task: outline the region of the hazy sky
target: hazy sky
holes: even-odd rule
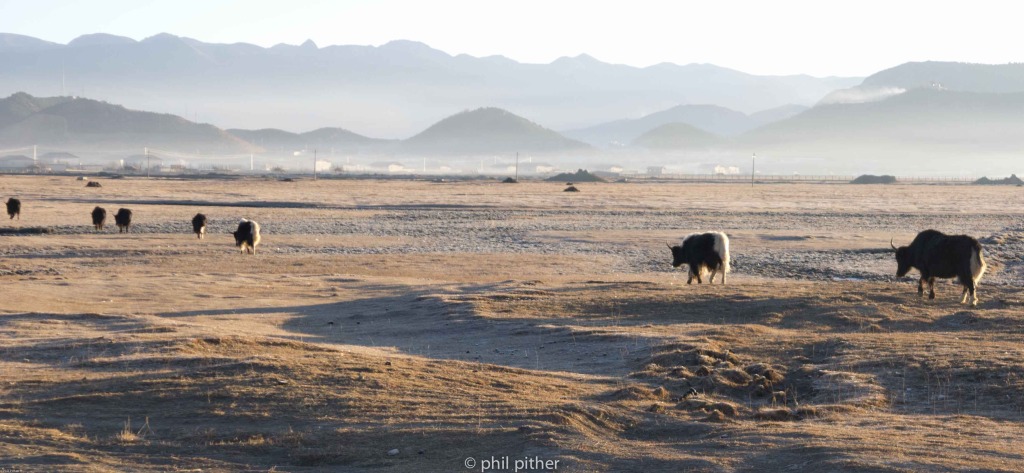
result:
[[[482,56],[500,54],[522,62],[547,63],[557,58],[585,53],[607,62],[644,66],[660,63],[709,63],[757,74],[795,74],[863,76],[907,61],[936,60],[999,63],[1023,60],[1022,39],[1017,2],[976,0],[969,3],[946,1],[724,1],[649,1],[609,2],[562,0],[523,0],[507,1],[461,0],[325,1],[303,0],[0,0],[0,32],[23,34],[62,43],[86,33],[105,32],[139,39],[165,32],[209,42],[245,42],[265,46],[281,43],[297,44],[311,38],[320,46],[339,44],[379,45],[395,39],[417,40],[449,53]]]

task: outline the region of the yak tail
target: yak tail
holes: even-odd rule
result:
[[[983,257],[981,245],[976,245],[971,256],[970,266],[972,278],[976,286],[987,269],[987,265]]]
[[[722,261],[722,270],[724,274],[730,272],[729,240],[725,233],[718,232],[713,232],[714,238],[714,249]]]

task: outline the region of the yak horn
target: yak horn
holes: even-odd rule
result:
[[[666,242],[666,244],[670,249],[673,248],[671,244]]]
[[[891,237],[890,246],[891,246],[893,250],[897,250],[897,246],[896,248],[894,244],[893,245],[893,240]]]

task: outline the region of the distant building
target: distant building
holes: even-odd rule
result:
[[[556,167],[552,165],[544,163],[537,163],[535,166],[535,173],[540,174],[544,174],[553,173],[557,171]]]
[[[328,172],[332,169],[333,165],[330,161],[322,160],[315,160],[315,168],[316,172]]]
[[[0,157],[0,171],[13,172],[22,172],[31,170],[37,163],[30,157],[22,155],[10,155],[8,156]]]
[[[125,169],[138,170],[144,171],[148,168],[153,171],[158,171],[163,165],[163,160],[158,157],[150,155],[132,155],[123,160],[122,165]]]
[[[740,169],[735,166],[726,166],[716,165],[714,168],[714,174],[719,175],[734,175],[740,173]]]
[[[662,175],[666,173],[666,168],[663,166],[648,166],[646,174],[649,176],[658,176]]]

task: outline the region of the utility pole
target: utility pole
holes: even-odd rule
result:
[[[313,173],[313,177],[315,182],[317,179],[317,161],[316,154],[317,156],[317,151],[318,150],[314,149],[314,156]]]
[[[518,181],[518,177],[519,157],[519,152],[516,153],[515,170],[515,180]]]
[[[144,152],[146,159],[146,175],[148,179],[150,176],[150,159],[148,151],[148,147],[146,147],[145,149],[144,147]]]
[[[755,167],[756,161],[756,153],[752,153],[752,160],[751,181],[751,185],[753,188],[754,184]]]

